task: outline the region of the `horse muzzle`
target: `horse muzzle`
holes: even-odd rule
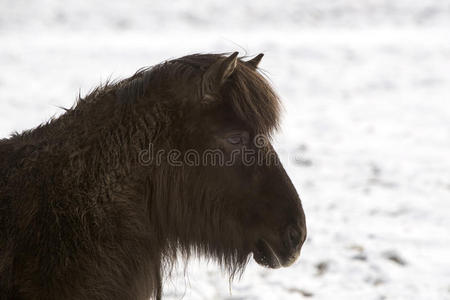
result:
[[[271,237],[258,239],[255,244],[253,252],[253,259],[259,264],[266,267],[273,268],[287,267],[293,264],[297,260],[300,255],[301,249],[303,244],[306,239],[306,227],[302,227],[295,225],[289,225],[282,233]]]

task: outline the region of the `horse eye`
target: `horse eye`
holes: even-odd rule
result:
[[[249,141],[249,133],[245,131],[241,131],[243,132],[239,132],[231,134],[227,137],[226,138],[227,142],[233,145],[247,145]]]
[[[242,139],[240,135],[232,135],[234,136],[229,136],[227,139],[227,141],[231,144],[235,145],[240,144],[242,143]]]

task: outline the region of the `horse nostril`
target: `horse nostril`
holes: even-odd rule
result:
[[[302,241],[302,236],[299,230],[297,229],[293,226],[288,226],[288,228],[286,234],[286,238],[287,246],[291,248],[297,248]]]

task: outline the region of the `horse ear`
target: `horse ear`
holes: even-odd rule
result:
[[[219,90],[221,86],[225,83],[226,79],[233,74],[237,64],[237,60],[238,52],[234,52],[234,53],[225,59],[221,59],[214,63],[207,69],[203,75],[202,84],[202,92],[204,99],[211,98],[211,94],[213,94]]]
[[[264,55],[265,54],[261,53],[257,55],[257,56],[250,60],[246,62],[249,65],[253,68],[256,69],[258,66],[260,62]]]

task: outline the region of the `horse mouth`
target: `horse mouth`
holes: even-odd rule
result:
[[[276,269],[282,267],[288,267],[292,265],[296,261],[300,255],[300,251],[301,247],[297,247],[292,249],[280,250],[272,245],[265,239],[259,239],[256,243],[253,252],[253,257],[256,262],[260,265],[266,267]]]
[[[261,265],[265,267],[272,268],[274,269],[279,268],[283,265],[280,258],[269,244],[269,243],[262,239],[261,239],[256,242],[255,248],[253,252],[253,257],[256,262]]]

